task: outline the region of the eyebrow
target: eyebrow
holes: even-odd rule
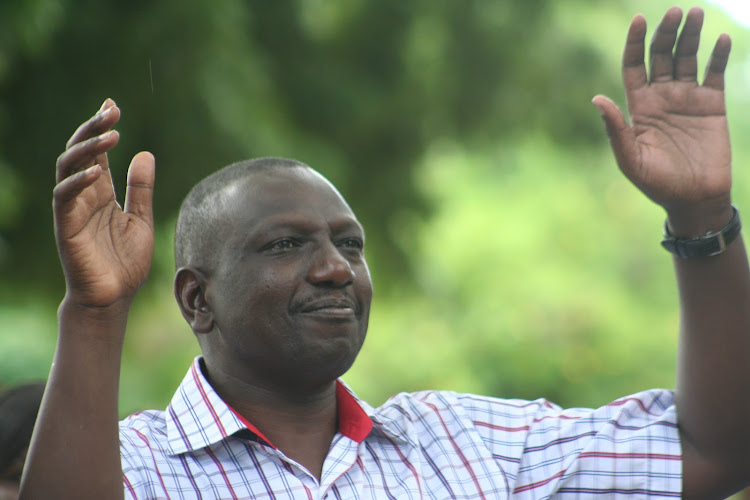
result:
[[[310,218],[302,216],[296,216],[288,214],[277,214],[266,218],[248,233],[243,240],[243,247],[251,246],[256,240],[272,233],[282,233],[286,231],[306,233],[314,232],[319,227],[317,224],[311,223]],[[333,233],[338,233],[355,232],[364,239],[365,233],[364,229],[360,223],[354,217],[344,216],[328,221],[328,225]]]

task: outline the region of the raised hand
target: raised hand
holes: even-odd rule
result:
[[[670,215],[670,224],[675,214],[695,214],[702,210],[726,215],[729,211],[731,179],[731,155],[724,97],[724,72],[731,46],[730,37],[724,34],[718,38],[709,61],[702,86],[697,83],[697,52],[703,20],[703,11],[695,7],[688,12],[682,32],[678,35],[683,12],[674,6],[667,11],[653,35],[650,48],[650,67],[648,73],[644,60],[646,20],[638,14],[631,22],[624,51],[622,72],[631,124],[626,123],[622,113],[612,101],[603,96],[596,96],[593,101],[602,114],[616,159],[623,173],[651,199],[665,208]]]
[[[102,308],[124,299],[128,304],[148,275],[153,253],[153,233],[152,196],[154,180],[154,158],[150,153],[142,152],[133,157],[128,173],[124,210],[117,204],[106,153],[118,143],[119,134],[110,128],[120,119],[120,109],[108,98],[95,115],[79,127],[68,142],[66,149],[57,159],[57,180],[53,200],[57,244],[65,275],[67,288],[66,299],[82,307]]]

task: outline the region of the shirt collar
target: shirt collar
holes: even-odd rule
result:
[[[201,369],[202,357],[198,356],[194,360],[166,410],[167,439],[170,452],[174,455],[199,449],[216,443],[237,432],[245,427],[207,381]]]
[[[167,438],[170,453],[174,455],[206,447],[222,440],[229,436],[246,429],[261,442],[273,446],[252,424],[234,412],[218,395],[205,377],[201,369],[202,357],[198,355],[195,359],[167,408],[166,416]],[[402,429],[393,426],[391,422],[383,420],[372,407],[357,398],[351,389],[340,378],[336,383],[336,393],[338,405],[339,429],[340,433],[356,442],[362,442],[370,433],[374,427],[394,439],[403,442]]]
[[[340,428],[340,433],[358,442],[364,440],[371,431],[376,430],[397,442],[407,442],[406,436],[407,430],[399,420],[386,417],[367,403],[357,397],[349,386],[343,380],[337,379],[337,394]]]

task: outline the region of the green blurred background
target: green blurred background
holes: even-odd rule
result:
[[[105,97],[115,98],[122,110],[120,147],[110,156],[121,197],[128,159],[141,148],[152,151],[157,157],[157,244],[151,276],[135,302],[128,329],[122,378],[121,413],[165,406],[199,348],[172,299],[172,233],[178,204],[193,184],[222,165],[248,157],[281,156],[300,158],[329,177],[349,200],[368,231],[367,253],[376,288],[369,335],[359,359],[345,378],[369,403],[378,404],[395,392],[435,388],[523,398],[546,397],[565,406],[593,406],[650,387],[673,386],[678,316],[670,256],[658,246],[664,214],[631,186],[617,170],[591,98],[601,92],[624,104],[619,78],[619,60],[627,24],[635,12],[645,13],[652,29],[671,2],[660,0],[362,0],[184,1],[4,0],[0,5],[0,386],[47,376],[56,338],[56,308],[65,290],[52,233],[51,199],[55,159],[78,124],[96,111]],[[741,209],[750,210],[748,87],[750,82],[750,35],[720,10],[704,2],[707,15],[700,55],[702,67],[719,32],[729,32],[735,41],[727,77],[728,105],[735,159],[734,201]]]

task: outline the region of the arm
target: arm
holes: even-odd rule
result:
[[[674,6],[664,16],[652,39],[650,50],[650,71],[645,70],[644,57],[646,24],[643,16],[636,16],[631,24],[623,57],[623,78],[632,125],[628,124],[615,104],[604,96],[595,96],[594,102],[603,117],[612,148],[621,170],[646,195],[665,209],[670,230],[677,237],[693,237],[723,228],[731,218],[731,156],[724,98],[724,75],[731,44],[728,35],[721,35],[715,44],[702,86],[696,82],[697,64],[696,55],[704,13],[698,8],[690,10],[678,39],[682,11]],[[694,258],[674,258],[680,300],[681,318],[676,394],[676,400],[683,452],[683,485],[685,498],[722,498],[750,482],[750,429],[747,425],[747,416],[750,411],[747,395],[750,385],[750,272],[743,242],[739,237],[719,256]]]
[[[109,129],[119,120],[120,112],[112,100],[107,99],[97,114],[77,129],[57,163],[57,182],[53,197],[57,245],[66,280],[66,294],[58,310],[59,334],[54,361],[33,436],[21,486],[21,499],[72,498],[122,499],[123,492],[118,433],[118,392],[122,347],[129,307],[135,293],[148,276],[153,250],[152,191],[154,179],[154,159],[149,153],[140,153],[134,157],[129,169],[124,211],[116,202],[106,153],[118,143],[118,133]]]

